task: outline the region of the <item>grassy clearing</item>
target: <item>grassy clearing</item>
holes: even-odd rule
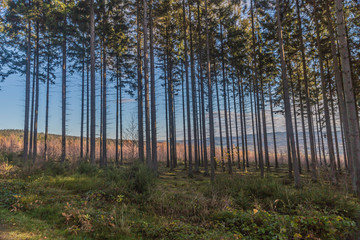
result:
[[[1,161],[0,188],[0,224],[6,227],[7,236],[12,235],[14,239],[76,239],[346,239],[353,235],[358,227],[360,212],[360,202],[342,188],[331,186],[327,182],[311,183],[304,175],[303,188],[295,190],[285,173],[277,172],[268,174],[263,180],[253,172],[229,175],[218,172],[215,183],[211,184],[208,178],[199,173],[193,178],[187,178],[187,172],[180,166],[177,171],[170,173],[163,166],[157,179],[146,167],[140,164],[125,166],[119,169],[115,168],[99,169],[83,162],[77,165],[50,163],[41,167],[20,167],[14,162]]]

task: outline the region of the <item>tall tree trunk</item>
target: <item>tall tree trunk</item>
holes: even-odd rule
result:
[[[351,158],[353,168],[352,172],[353,180],[353,189],[360,197],[360,138],[359,123],[357,113],[357,108],[353,88],[353,83],[352,79],[350,61],[348,43],[346,34],[345,17],[344,19],[343,0],[335,0],[335,5],[337,20],[337,27],[339,44],[339,48],[341,60],[343,81],[347,114],[348,114],[349,135],[350,139],[351,153]]]
[[[298,71],[298,86],[299,98],[300,108],[301,118],[302,128],[304,147],[304,152],[306,165],[306,169],[309,173],[310,170],[309,159],[308,153],[307,138],[307,134],[305,123],[304,110],[303,101],[302,88],[301,86],[300,75]]]
[[[95,133],[96,121],[96,109],[95,80],[95,31],[94,10],[94,0],[90,0],[90,55],[91,61],[90,59],[91,83],[91,112],[90,141],[90,160],[92,164],[95,164],[95,152],[96,144],[95,146],[96,137]]]
[[[120,69],[119,78],[119,105],[120,123],[120,164],[123,165],[123,160],[124,162],[123,155],[123,114],[122,97],[122,74]]]
[[[166,128],[166,167],[170,167],[169,149],[169,129],[168,122],[169,124],[168,117],[168,88],[167,84],[168,80],[167,75],[167,60],[164,59],[164,73],[165,85],[164,89],[165,93],[165,106]],[[167,51],[166,52],[167,54]]]
[[[267,171],[270,171],[270,163],[269,154],[268,141],[267,134],[266,117],[265,100],[264,87],[263,78],[261,75],[260,79],[261,89],[261,98],[262,112],[263,130],[264,140],[265,158],[265,162],[267,167]]]
[[[157,172],[158,168],[157,153],[157,127],[156,120],[157,122],[156,111],[156,93],[155,72],[155,63],[154,50],[153,21],[152,11],[153,7],[153,1],[151,1],[150,4],[149,16],[150,20],[150,65],[151,87],[151,139],[152,147],[151,145],[152,155],[152,166],[154,171]]]
[[[201,105],[202,111],[201,109],[202,119],[202,137],[203,159],[202,157],[203,163],[207,163],[208,162],[207,153],[207,146],[205,118],[205,89],[203,75],[203,70],[202,51],[201,30],[201,25],[200,4],[200,0],[198,0],[197,3],[197,7],[198,15],[197,13],[198,19],[198,29],[199,43],[198,41],[199,46],[198,46],[199,76],[201,95]],[[196,164],[195,162],[195,172],[199,172],[199,162]],[[206,172],[205,170],[205,174],[208,174],[207,170]]]
[[[211,181],[214,181],[215,175],[215,149],[214,128],[214,124],[213,109],[212,88],[211,72],[210,61],[210,57],[209,38],[208,13],[207,0],[205,0],[205,17],[206,21],[205,26],[206,24],[206,37],[207,59],[207,69],[208,91],[209,112],[209,116],[210,148],[210,153],[211,175]],[[205,174],[207,171],[208,165],[207,161],[204,162],[205,168]]]
[[[115,147],[115,162],[118,167],[119,163],[119,105],[121,104],[119,98],[119,90],[120,86],[119,81],[119,70],[120,72],[119,63],[119,56],[116,56],[116,128]]]
[[[26,55],[26,70],[25,91],[25,111],[24,116],[25,114],[24,125],[24,129],[23,148],[23,161],[26,162],[28,158],[28,154],[29,128],[29,121],[30,91],[30,77],[31,71],[30,73],[31,53],[31,23],[29,19],[27,22],[27,41],[26,45],[27,50]],[[31,4],[31,1],[29,0],[28,3],[29,8]]]
[[[345,140],[343,137],[343,141],[347,144],[343,145],[346,152],[344,150],[344,156],[350,156],[351,160],[351,146],[350,142],[349,123],[348,117],[345,100],[343,83],[338,60],[337,48],[335,38],[335,32],[334,27],[332,23],[332,19],[331,14],[329,7],[329,1],[327,0],[325,3],[326,12],[327,20],[327,27],[329,31],[329,35],[331,44],[331,52],[333,60],[333,66],[335,74],[335,80],[337,92],[338,100],[339,111],[340,113],[341,125],[343,129],[343,135],[345,135]]]
[[[33,156],[33,139],[34,121],[34,114],[35,100],[36,82],[36,54],[34,54],[33,65],[33,72],[32,87],[31,106],[31,110],[30,129],[30,138],[29,155],[31,159]],[[36,44],[35,47],[34,52],[36,52]]]
[[[278,169],[279,167],[278,155],[277,150],[276,135],[275,126],[274,115],[273,104],[272,97],[271,86],[269,82],[269,100],[271,115],[272,126],[273,136],[274,151],[275,163],[275,168]]]
[[[311,173],[312,179],[313,181],[317,181],[316,163],[316,145],[314,141],[314,135],[313,128],[312,115],[310,102],[309,91],[309,81],[307,73],[307,68],[305,51],[305,47],[303,38],[302,23],[300,12],[299,0],[296,0],[296,5],[297,17],[299,36],[300,42],[300,46],[302,62],[302,66],[303,70],[305,87],[305,91],[306,107],[307,111],[308,127],[310,141],[311,157]]]
[[[34,135],[33,154],[33,162],[35,162],[37,157],[37,139],[38,125],[38,121],[39,101],[39,22],[37,22],[36,25],[36,74],[36,84],[35,103],[35,107],[34,126]]]
[[[248,145],[247,128],[247,122],[245,110],[245,95],[243,87],[243,83],[241,83],[240,87],[240,91],[242,108],[242,112],[244,133],[245,153],[246,159],[245,157],[246,165],[244,161],[243,165],[243,168],[245,171],[250,167],[249,162]]]
[[[89,65],[87,60],[87,85],[86,83],[87,87],[86,92],[87,96],[86,109],[86,140],[86,159],[90,158],[89,157],[90,146],[89,143],[90,138],[89,137],[89,130],[90,124],[89,119],[90,121],[90,117],[89,113],[90,109],[89,103],[90,105],[90,99],[89,92],[90,88],[89,83],[90,85],[89,76]]]
[[[146,158],[147,164],[149,168],[152,168],[151,147],[151,139],[150,118],[150,112],[149,91],[149,80],[148,59],[148,22],[147,24],[148,19],[147,0],[144,0],[143,3],[144,10],[143,21],[144,44],[144,68],[145,90],[145,122],[146,144]]]
[[[224,159],[223,144],[222,127],[221,118],[221,114],[220,101],[219,92],[218,81],[216,71],[216,64],[214,67],[215,74],[216,88],[216,90],[217,104],[219,128],[220,141],[221,159],[221,164],[223,172],[225,171],[225,164]]]
[[[84,104],[85,84],[85,46],[84,42],[85,40],[83,38],[83,49],[82,49],[84,52],[83,51],[82,67],[82,81],[81,100],[81,118],[80,135],[80,158],[83,159],[84,155]]]
[[[338,171],[341,171],[341,165],[339,148],[338,139],[337,129],[336,122],[336,116],[335,118],[336,113],[335,109],[334,102],[335,101],[333,96],[334,92],[331,86],[331,81],[329,78],[328,82],[330,82],[330,100],[332,116],[333,128],[335,145],[336,149],[336,156]]]
[[[187,147],[186,140],[187,142],[186,133],[186,120],[185,103],[185,95],[184,82],[183,71],[184,73],[183,64],[182,66],[182,74],[181,78],[182,78],[181,84],[182,92],[181,97],[182,95],[182,105],[183,129],[183,135],[184,153],[184,166],[186,170],[187,168]]]
[[[324,111],[325,115],[325,119],[327,139],[329,155],[330,163],[330,167],[331,179],[333,184],[337,184],[336,171],[336,167],[334,147],[331,126],[329,108],[328,98],[327,95],[327,86],[325,78],[323,59],[323,55],[322,48],[320,40],[320,29],[318,17],[317,12],[318,10],[316,6],[317,2],[314,0],[314,11],[316,30],[316,35],[318,50],[318,55],[320,67],[321,85],[323,100]]]
[[[45,128],[44,147],[44,157],[46,162],[48,159],[48,155],[47,151],[48,147],[47,143],[48,137],[49,116],[49,97],[50,79],[50,53],[51,55],[50,50],[51,41],[49,39],[48,43],[47,56],[47,67],[46,86],[46,107],[45,113]]]
[[[66,10],[65,8],[64,23],[64,29],[62,43],[62,148],[61,161],[64,162],[66,157],[66,83],[66,75],[67,69],[66,71],[67,51],[67,17]],[[67,5],[66,0],[64,0],[65,7]]]
[[[197,105],[197,91],[196,87],[195,70],[195,63],[194,56],[193,43],[192,26],[191,21],[192,19],[191,14],[190,5],[188,2],[189,8],[189,20],[190,24],[189,28],[190,34],[190,53],[191,75],[191,82],[192,96],[191,94],[192,100],[193,124],[194,146],[194,162],[198,162],[199,161],[198,136],[198,128],[197,123],[198,121],[197,116],[198,118]],[[189,155],[189,171],[188,173],[191,178],[193,176],[192,163],[192,157],[191,159]],[[187,134],[190,140],[191,133]],[[190,118],[189,111],[188,113],[188,118]],[[188,121],[188,125],[190,126],[189,119]],[[189,154],[192,154],[190,150],[189,149]],[[190,98],[189,95],[188,98]]]
[[[103,166],[106,167],[107,165],[107,45],[106,38],[104,38],[103,41],[103,93],[103,103],[102,107],[103,111],[102,120],[103,126],[102,124],[103,130],[102,148],[103,152]],[[107,0],[104,0],[104,29],[105,29],[107,22]]]
[[[221,50],[221,54],[222,70],[223,90],[224,114],[225,122],[226,142],[226,148],[225,157],[228,163],[228,171],[231,175],[232,171],[231,160],[230,156],[230,148],[229,129],[228,120],[227,95],[226,84],[227,86],[227,81],[225,73],[225,66],[224,49],[223,36],[222,25],[220,22],[220,30]]]
[[[285,57],[283,40],[280,13],[280,0],[276,0],[276,8],[277,22],[278,30],[279,50],[281,60],[282,78],[283,82],[284,94],[285,114],[286,118],[286,129],[289,137],[289,141],[291,146],[291,153],[293,161],[294,169],[294,178],[296,187],[300,187],[300,179],[299,168],[298,163],[296,158],[295,143],[293,129],[291,112],[288,81],[286,67],[286,62]]]
[[[253,98],[253,94],[250,92],[249,96],[250,98],[251,116],[252,120],[252,132],[253,140],[254,156],[256,170],[258,167],[257,150],[256,138],[255,125],[254,115]]]
[[[183,3],[183,24],[184,34],[183,38],[184,44],[184,59],[185,71],[186,91],[187,100],[186,101],[187,115],[188,145],[188,151],[189,157],[188,155],[189,163],[189,169],[190,167],[190,161],[192,166],[192,145],[191,124],[191,114],[190,97],[191,99],[190,92],[189,74],[188,70],[189,66],[188,65],[188,58],[187,37],[187,32],[186,15],[185,0],[183,0],[182,5]],[[192,170],[193,169],[189,170],[189,174],[191,177],[192,173]],[[186,132],[184,132],[184,141],[187,140],[185,136]],[[185,127],[185,120],[184,122],[184,129]],[[183,103],[184,105],[184,101],[183,99]],[[185,155],[186,157],[186,152]]]
[[[137,88],[138,92],[138,150],[139,158],[140,162],[144,162],[144,149],[143,128],[143,93],[142,78],[141,51],[141,39],[140,18],[140,0],[136,0],[137,10],[137,15],[136,19],[137,25],[137,78],[138,84]]]
[[[234,164],[234,153],[233,149],[234,147],[233,142],[232,125],[232,114],[230,101],[231,97],[230,98],[229,82],[226,87],[227,87],[227,91],[228,97],[227,99],[228,103],[228,107],[229,123],[230,145],[230,160],[231,164]]]
[[[260,103],[259,99],[258,82],[259,77],[258,74],[257,64],[256,41],[255,31],[254,16],[253,4],[253,0],[251,0],[251,17],[252,39],[252,44],[253,44],[252,48],[253,54],[253,62],[252,62],[254,74],[253,74],[254,96],[255,111],[257,135],[258,145],[258,151],[259,165],[261,172],[261,177],[264,177],[264,167],[263,156],[262,143],[260,117],[260,108],[259,110]]]
[[[235,122],[236,140],[236,148],[238,165],[238,169],[242,168],[241,167],[240,154],[239,134],[238,119],[237,113],[236,98],[236,94],[235,94],[237,89],[235,86],[235,82],[234,78],[232,82],[233,92],[233,100],[234,110]],[[241,122],[241,136],[243,137],[242,124]],[[244,157],[244,152],[242,152],[242,157]],[[240,118],[242,121],[241,115]],[[242,144],[243,142],[243,138],[242,139]],[[241,113],[241,109],[240,107],[240,111]],[[244,150],[244,148],[241,149]],[[240,94],[239,95],[240,97]]]
[[[301,174],[302,168],[301,169],[300,151],[299,142],[298,129],[297,114],[296,107],[296,103],[295,90],[294,83],[292,80],[290,84],[291,85],[292,95],[293,108],[294,116],[294,124],[295,130],[294,128],[295,134],[296,148],[297,158],[299,166],[299,171]],[[291,66],[289,66],[290,72],[289,74],[292,75]]]

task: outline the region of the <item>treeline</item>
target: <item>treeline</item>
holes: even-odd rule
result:
[[[332,182],[337,184],[339,173],[344,169],[352,175],[354,191],[360,194],[360,140],[358,112],[360,63],[359,52],[360,4],[355,1],[331,0],[291,1],[271,0],[230,1],[222,0],[126,0],[80,1],[8,0],[3,2],[1,17],[1,75],[5,78],[12,73],[22,73],[25,77],[24,160],[37,159],[37,139],[40,80],[46,84],[46,98],[45,159],[48,129],[49,89],[55,80],[54,73],[61,66],[62,106],[62,162],[66,157],[66,116],[68,73],[77,72],[81,74],[81,132],[80,157],[95,163],[96,120],[100,118],[100,167],[108,164],[107,144],[108,104],[109,84],[116,87],[116,165],[123,161],[118,151],[122,148],[122,95],[125,91],[135,96],[138,104],[137,128],[138,132],[138,158],[156,172],[158,167],[157,152],[157,115],[158,93],[165,92],[165,109],[167,166],[172,170],[178,166],[177,141],[177,127],[182,125],[184,140],[184,162],[190,176],[202,169],[213,181],[216,167],[232,173],[234,167],[246,171],[253,162],[262,176],[273,167],[279,168],[278,152],[276,144],[277,125],[274,115],[279,113],[285,115],[286,125],[289,175],[294,178],[296,187],[301,186],[300,175],[302,171],[311,172],[312,180],[317,181],[319,168],[327,168]],[[219,137],[221,151],[220,160],[215,154],[215,137]],[[100,105],[96,104],[96,83],[100,84]],[[273,132],[273,149],[269,148],[268,132]],[[182,111],[182,119],[176,119],[176,111]],[[250,144],[255,154],[253,158],[249,158]],[[181,106],[176,105],[176,97],[181,95]],[[270,152],[274,154],[274,162],[270,161]],[[100,109],[100,116],[96,116],[96,109]],[[299,133],[303,135],[301,144]]]

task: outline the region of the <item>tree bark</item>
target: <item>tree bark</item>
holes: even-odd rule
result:
[[[313,126],[311,109],[309,93],[309,82],[307,74],[307,70],[306,59],[304,42],[303,37],[302,24],[302,20],[300,15],[300,11],[299,0],[296,0],[296,6],[298,25],[300,44],[301,55],[302,61],[302,65],[304,77],[305,89],[306,107],[307,111],[308,125],[309,136],[310,140],[311,158],[311,172],[312,180],[317,182],[316,161],[316,151],[315,149],[316,145],[314,141],[314,137]]]
[[[276,0],[276,7],[277,23],[278,29],[279,51],[281,62],[282,76],[284,91],[285,117],[286,115],[286,129],[288,134],[291,147],[291,153],[293,161],[294,169],[294,179],[296,187],[300,187],[300,179],[299,168],[298,163],[296,158],[295,143],[293,129],[292,121],[290,104],[289,89],[287,76],[286,65],[283,40],[280,13],[280,0]]]
[[[153,5],[153,1],[151,1],[150,6],[149,12],[150,26],[150,65],[151,87],[151,141],[152,145],[151,147],[152,153],[151,151],[152,157],[152,165],[154,172],[157,172],[158,168],[157,153],[157,130],[156,103],[156,89],[155,68],[154,46],[153,40],[154,42],[153,25],[153,17],[152,13]]]
[[[90,141],[90,160],[92,164],[95,164],[95,152],[96,144],[95,146],[96,137],[95,133],[96,121],[96,105],[95,84],[95,31],[94,10],[94,0],[91,0],[90,3],[90,56],[91,60],[90,60],[91,82],[91,112]]]

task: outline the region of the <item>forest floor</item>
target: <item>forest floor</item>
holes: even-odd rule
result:
[[[100,169],[86,163],[74,164],[47,163],[40,166],[22,166],[16,155],[0,154],[0,239],[188,239],[356,239],[353,234],[359,229],[360,219],[360,201],[349,192],[350,186],[346,174],[341,174],[339,186],[333,186],[323,177],[316,183],[311,182],[308,174],[302,174],[302,188],[296,189],[284,168],[279,170],[271,169],[263,179],[259,177],[259,173],[252,168],[246,173],[235,168],[232,175],[217,170],[215,183],[211,183],[210,178],[198,173],[190,179],[183,165],[178,166],[176,171],[170,172],[161,164],[159,171],[159,177],[155,177],[145,166],[138,164],[112,168]]]

